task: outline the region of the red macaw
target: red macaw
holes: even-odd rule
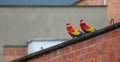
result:
[[[80,25],[81,29],[85,32],[83,33],[91,33],[96,31],[95,28],[89,26],[82,20],[80,20]]]
[[[69,34],[70,34],[73,39],[75,39],[76,38],[84,35],[84,33],[76,29],[68,22],[66,25],[66,29]]]

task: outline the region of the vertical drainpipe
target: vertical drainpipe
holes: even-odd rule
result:
[[[107,1],[105,0],[103,0],[103,5],[107,5]]]

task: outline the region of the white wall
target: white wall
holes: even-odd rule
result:
[[[59,44],[65,41],[66,40],[46,40],[42,39],[44,40],[30,40],[32,41],[28,43],[28,54],[39,51],[39,50],[43,50],[41,48],[42,46],[44,50],[45,49],[52,46]]]

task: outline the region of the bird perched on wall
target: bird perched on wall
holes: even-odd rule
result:
[[[85,32],[83,33],[91,33],[96,31],[95,28],[92,27],[87,25],[83,20],[80,20],[80,25],[81,29]]]
[[[76,37],[80,37],[84,35],[84,33],[76,29],[68,22],[66,25],[66,29],[67,31],[73,39],[78,38]]]

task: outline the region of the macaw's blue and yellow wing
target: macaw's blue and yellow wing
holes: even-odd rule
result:
[[[84,33],[78,30],[73,31],[75,32],[69,33],[69,34],[74,37],[79,37],[84,35]]]
[[[92,27],[88,28],[90,29],[84,29],[84,32],[87,33],[91,33],[97,31]]]

